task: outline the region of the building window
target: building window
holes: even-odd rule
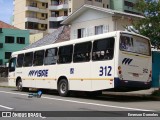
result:
[[[64,11],[64,16],[68,16],[68,11]]]
[[[78,29],[78,38],[81,38],[85,37],[85,28],[80,28],[82,29]]]
[[[5,59],[10,59],[11,55],[11,52],[5,52]]]
[[[109,5],[107,3],[107,8],[109,8]]]
[[[44,54],[44,50],[39,50],[41,51],[36,51],[34,54],[34,59],[33,64],[34,66],[38,66],[43,65]]]
[[[59,17],[59,11],[51,11],[51,17]]]
[[[59,0],[51,0],[51,5],[59,5]]]
[[[57,58],[57,48],[50,48],[52,49],[47,49],[45,53],[45,57],[44,62],[45,65],[51,65],[56,64]]]
[[[69,12],[71,13],[71,8],[69,8]]]
[[[19,54],[17,60],[17,67],[22,67],[24,58],[24,54]]]
[[[17,37],[17,43],[20,44],[25,44],[25,37]]]
[[[114,38],[104,38],[106,39],[98,40],[94,41],[93,44],[93,45],[92,60],[96,61],[105,60],[111,60],[113,58],[114,48]]]
[[[43,13],[40,15],[43,17],[45,17],[45,14]]]
[[[5,43],[14,43],[14,37],[12,36],[5,36]]]
[[[42,2],[42,6],[45,6],[47,4],[43,3]]]
[[[37,3],[33,1],[30,1],[30,5],[29,6],[33,7],[37,7]]]
[[[99,25],[101,26],[95,26],[95,35],[102,34],[103,34],[103,25]]]
[[[31,53],[26,53],[24,57],[24,59],[23,66],[26,67],[32,66],[33,56],[33,52],[29,52]]]
[[[92,43],[90,42],[84,42],[86,43],[75,44],[74,51],[74,56],[73,61],[76,62],[86,62],[90,60],[90,55]]]
[[[97,2],[102,2],[102,0],[94,0]]]
[[[124,5],[130,7],[134,7],[134,3],[128,1],[124,1]]]
[[[59,24],[62,22],[60,21],[56,22],[52,21],[50,21],[49,27],[52,29],[56,29],[60,27],[61,26],[63,25]]]
[[[32,22],[25,22],[25,28],[28,29],[36,29],[37,31],[38,27],[38,23]]]
[[[67,63],[71,63],[72,61],[73,45],[67,45],[69,46],[64,46],[59,48],[58,56],[59,54],[58,59],[59,57],[58,62],[58,63],[62,64]]]

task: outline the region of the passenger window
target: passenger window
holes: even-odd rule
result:
[[[32,66],[33,56],[33,52],[29,52],[31,53],[25,53],[23,65],[24,67],[28,67]]]
[[[73,62],[85,62],[90,61],[90,56],[92,43],[90,42],[87,42],[83,43],[75,44],[74,51],[74,55]]]
[[[35,66],[39,66],[43,65],[44,55],[44,50],[39,50],[41,51],[36,51],[34,54],[34,58],[33,65]]]
[[[94,41],[93,45],[92,60],[96,61],[105,60],[109,60],[113,59],[114,47],[114,40],[115,42],[114,38],[105,38],[105,39]]]
[[[50,48],[52,49],[47,49],[45,53],[45,57],[44,62],[45,65],[51,65],[56,64],[57,58],[57,48]]]
[[[17,67],[22,67],[24,58],[24,54],[19,54],[17,60]]]
[[[59,56],[58,63],[64,64],[62,63],[71,63],[72,61],[72,55],[73,49],[73,45],[67,45],[69,46],[64,46],[59,48],[59,52],[58,53]]]

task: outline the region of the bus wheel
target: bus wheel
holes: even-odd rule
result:
[[[60,96],[65,97],[69,96],[68,82],[66,79],[63,79],[59,81],[58,86],[58,92]]]
[[[19,80],[17,82],[16,88],[17,86],[18,91],[23,91],[22,82],[23,81]]]

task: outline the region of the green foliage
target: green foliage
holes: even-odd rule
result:
[[[146,18],[137,21],[133,23],[133,25],[140,33],[141,34],[150,38],[151,40],[152,45],[156,47],[160,48],[160,0],[137,0],[137,4],[135,6],[136,9],[142,13],[142,15]]]
[[[160,90],[156,90],[151,94],[154,96],[160,96]]]

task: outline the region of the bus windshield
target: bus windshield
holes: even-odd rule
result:
[[[135,35],[125,34],[121,34],[120,39],[120,50],[129,52],[141,54],[150,56],[151,54],[151,52],[149,40]]]

